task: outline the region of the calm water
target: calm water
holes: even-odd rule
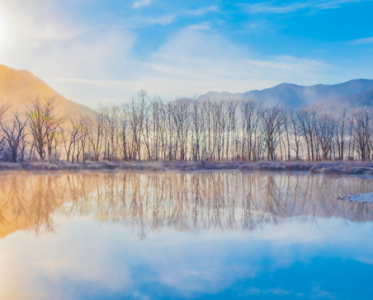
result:
[[[60,173],[56,175],[18,173],[0,174],[0,299],[232,299],[239,298],[262,299],[373,299],[373,205],[338,201],[337,196],[373,191],[373,179],[353,176],[340,177],[296,174],[244,174],[232,172],[181,174]]]

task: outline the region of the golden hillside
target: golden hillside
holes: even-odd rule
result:
[[[17,111],[22,114],[27,110],[33,100],[38,97],[40,100],[51,98],[55,98],[58,104],[58,109],[56,109],[56,113],[61,116],[72,116],[80,114],[91,114],[92,110],[85,106],[68,100],[56,92],[42,80],[26,70],[16,70],[0,64],[0,101],[5,102],[11,105],[11,111]]]

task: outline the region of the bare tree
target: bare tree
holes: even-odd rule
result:
[[[353,117],[354,121],[353,132],[353,136],[356,142],[357,150],[360,157],[363,161],[370,159],[369,146],[369,141],[372,135],[372,113],[370,109],[366,108],[361,108],[354,112]]]
[[[282,108],[279,102],[276,106],[264,108],[261,114],[262,118],[263,127],[262,132],[263,138],[265,142],[267,150],[267,160],[275,160],[275,153],[276,147],[280,140],[281,130],[282,125],[284,120],[284,112]]]
[[[200,107],[204,104],[202,102],[197,100],[193,102],[192,107],[191,117],[192,117],[192,155],[194,161],[200,160],[201,158],[201,150],[202,138],[202,134],[205,129],[205,121],[203,117],[202,116],[202,107]]]
[[[132,131],[132,144],[134,159],[139,158],[137,159],[141,160],[141,154],[142,134],[145,116],[148,108],[146,100],[147,95],[146,91],[141,90],[137,95],[137,98],[133,98],[131,104],[128,109],[129,123],[130,127]]]
[[[76,160],[79,161],[81,156],[83,161],[87,160],[86,146],[86,142],[88,134],[89,136],[90,129],[89,124],[90,124],[89,120],[85,117],[84,116],[80,116],[77,120],[78,132],[78,138],[76,141],[77,147]]]
[[[324,113],[316,117],[315,122],[316,135],[317,139],[322,151],[322,158],[323,160],[327,160],[328,156],[332,149],[332,145],[335,127],[335,122],[333,118],[330,113],[328,113],[324,112]]]
[[[179,157],[180,161],[185,160],[187,149],[187,140],[191,122],[189,116],[190,112],[189,109],[191,101],[190,99],[184,99],[180,99],[172,105],[170,110],[174,124],[175,131],[176,137],[176,153],[179,149]]]
[[[93,156],[95,161],[98,161],[100,157],[102,148],[102,139],[104,127],[104,120],[105,116],[103,111],[101,107],[95,114],[94,118],[89,120],[88,121],[90,129],[88,136],[88,140],[93,151]]]
[[[28,125],[30,129],[33,139],[33,145],[35,146],[36,150],[39,155],[40,159],[45,159],[45,146],[54,139],[50,138],[56,133],[57,129],[64,121],[64,119],[57,117],[54,113],[56,102],[54,98],[50,98],[43,102],[38,98],[36,98],[27,112]]]
[[[293,149],[295,152],[295,159],[298,160],[300,159],[300,148],[301,144],[300,133],[300,129],[293,112],[292,111],[288,114],[290,114],[291,123],[291,127],[293,134]]]
[[[70,118],[70,124],[68,132],[63,129],[61,131],[63,143],[65,148],[66,156],[66,160],[69,161],[76,142],[78,138],[79,130],[78,125],[76,120],[72,118]],[[72,160],[74,160],[73,158],[72,156]]]
[[[6,112],[10,107],[11,106],[5,103],[2,103],[0,106],[0,124],[3,124],[4,120],[3,121],[3,117]],[[0,137],[0,153],[4,150],[5,146],[5,137],[6,136],[2,135]]]
[[[19,156],[21,155],[23,161],[23,157],[25,148],[25,135],[26,137],[25,129],[27,121],[21,121],[17,113],[15,113],[12,118],[11,125],[8,125],[4,122],[0,122],[1,128],[5,135],[4,137],[6,142],[7,146],[11,152],[11,162],[17,162]]]
[[[346,122],[346,113],[347,111],[345,107],[344,107],[340,116],[337,121],[336,125],[335,140],[338,150],[338,157],[339,161],[344,159],[345,145],[346,141],[345,140]]]

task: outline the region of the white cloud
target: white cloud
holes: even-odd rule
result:
[[[151,4],[151,0],[137,0],[132,4],[132,8],[138,9],[139,8],[150,5]]]
[[[151,25],[167,25],[175,21],[178,17],[187,15],[194,16],[201,16],[206,14],[210,12],[216,12],[220,9],[216,6],[210,6],[208,7],[201,7],[197,9],[193,10],[183,11],[177,13],[167,14],[162,16],[156,17],[146,16],[148,17],[135,17],[124,20],[122,23],[126,28],[136,28],[143,27]]]
[[[158,50],[149,63],[153,69],[163,74],[163,78],[183,80],[187,83],[184,88],[179,87],[183,90],[189,89],[193,93],[200,93],[207,90],[229,90],[234,92],[245,91],[254,88],[267,87],[271,84],[288,80],[300,82],[306,76],[308,81],[312,76],[318,77],[321,70],[326,70],[327,66],[322,62],[312,60],[295,58],[288,56],[280,56],[260,58],[246,50],[239,48],[221,36],[190,29],[185,29],[171,39]]]
[[[70,84],[88,91],[101,91],[97,94],[105,94],[104,98],[125,99],[134,94],[140,89],[146,89],[152,94],[157,94],[169,99],[176,96],[193,96],[203,94],[210,90],[219,91],[244,92],[253,89],[260,89],[269,87],[285,81],[301,84],[317,83],[327,76],[331,67],[322,62],[303,58],[296,58],[288,56],[275,56],[263,58],[257,57],[253,54],[236,46],[221,36],[189,27],[181,31],[170,39],[146,60],[140,61],[133,61],[128,70],[131,76],[127,77],[118,74],[118,78],[113,80],[107,80],[67,77],[56,79],[56,83]]]
[[[214,6],[204,7],[199,8],[195,10],[191,10],[186,13],[197,16],[200,16],[210,12],[218,12],[219,10],[219,9],[215,4]]]
[[[44,41],[36,42],[32,40],[23,40],[15,43],[4,51],[2,56],[9,66],[28,69],[45,79],[55,77],[57,73],[61,76],[76,76],[89,78],[109,76],[117,68],[122,67],[126,60],[134,43],[135,39],[133,35],[126,30],[119,30],[112,29],[99,32],[93,34],[87,33],[78,38],[68,40]]]
[[[373,36],[371,37],[370,37],[359,39],[354,40],[350,42],[350,44],[357,45],[373,44]]]
[[[140,28],[148,26],[156,25],[160,25],[164,26],[174,22],[177,16],[176,14],[169,14],[171,15],[166,15],[158,17],[135,17],[122,21],[121,24],[124,27],[129,29]]]
[[[195,30],[207,30],[211,29],[210,24],[207,22],[203,22],[199,24],[190,25],[188,28],[188,29]]]
[[[294,2],[289,4],[281,5],[274,5],[273,2],[262,2],[253,4],[245,5],[246,9],[251,13],[266,13],[281,14],[285,14],[293,12],[304,9],[322,10],[327,9],[333,9],[341,7],[341,5],[349,3],[361,2],[365,0],[320,0],[318,1],[314,1]]]
[[[272,5],[273,4],[266,2],[262,2],[264,3],[259,3],[251,4],[246,6],[247,10],[252,13],[268,13],[283,14],[293,12],[307,7],[307,3],[300,3],[298,2],[287,5],[280,6]]]
[[[247,289],[245,293],[245,295],[257,295],[255,296],[262,295],[269,295],[282,296],[286,296],[290,294],[295,294],[293,291],[285,290],[281,288],[269,289],[265,290],[261,290],[257,288],[252,287],[248,289]],[[302,295],[296,294],[298,295],[296,296],[304,296]]]

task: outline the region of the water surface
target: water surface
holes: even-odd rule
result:
[[[315,175],[224,172],[184,174],[168,173],[64,173],[54,174],[9,173],[0,175],[0,299],[234,299],[238,298],[267,299],[373,299],[373,204],[342,202],[336,197],[360,193],[373,192],[373,179],[368,177],[347,176],[341,177]]]

